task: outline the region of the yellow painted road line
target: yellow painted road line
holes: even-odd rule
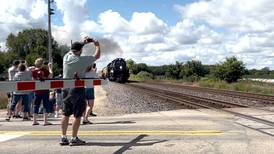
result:
[[[152,130],[148,130],[150,131],[144,130],[139,130],[123,131],[112,130],[108,131],[79,131],[78,135],[91,136],[110,136],[129,135],[138,135],[143,134],[150,135],[169,136],[212,136],[221,135],[225,134],[221,131],[217,130],[210,130],[190,131],[170,131]],[[0,131],[0,136],[3,134],[11,134],[9,135],[15,134],[19,135],[22,134],[26,136],[52,136],[59,135],[62,133],[59,131]],[[67,134],[71,134],[71,131],[68,131]]]

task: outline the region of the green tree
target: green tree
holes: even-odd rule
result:
[[[179,79],[183,76],[180,76],[181,72],[183,68],[183,63],[176,61],[176,62],[175,64],[167,65],[165,66],[166,70],[165,76],[168,78]]]
[[[149,80],[153,79],[153,75],[150,73],[145,71],[141,71],[137,74],[137,78],[138,77],[142,79]]]
[[[128,59],[127,61],[126,59],[126,64],[129,69],[129,72],[132,73],[133,73],[133,68],[135,64],[135,63],[132,59]]]
[[[33,65],[36,58],[41,57],[45,59],[48,59],[48,34],[46,30],[40,29],[25,29],[17,34],[17,36],[13,34],[9,34],[6,41],[6,45],[8,50],[7,52],[12,54],[22,60],[25,59],[28,63],[29,65]],[[65,53],[69,50],[69,47],[65,45],[59,46],[57,42],[53,39],[52,40],[52,54],[53,62],[55,65],[54,73],[55,75],[60,73],[62,69],[62,58]]]
[[[32,54],[27,55],[25,59],[27,63],[29,66],[33,66],[36,59],[40,57],[42,56],[40,56],[36,53],[34,53]]]
[[[132,72],[133,74],[137,74],[142,71],[150,72],[149,68],[148,67],[145,63],[140,63],[138,64],[134,64],[132,68]]]
[[[244,75],[245,71],[245,67],[243,62],[238,60],[235,56],[234,56],[230,58],[226,58],[226,61],[218,64],[216,66],[214,74],[216,78],[223,80],[229,83],[236,82]]]
[[[199,77],[203,77],[210,72],[207,70],[206,69],[202,64],[201,61],[191,60],[192,61],[187,61],[185,65],[184,64],[184,68],[181,75],[184,75],[182,76],[189,78],[187,77],[195,76],[199,78]]]
[[[153,76],[153,78],[154,80],[156,76],[165,76],[166,71],[164,66],[149,66],[149,70],[150,70]]]
[[[260,70],[260,75],[265,77],[269,76],[271,72],[269,67],[265,67]]]

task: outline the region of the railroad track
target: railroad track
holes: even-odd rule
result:
[[[224,90],[209,88],[202,87],[198,87],[183,85],[172,84],[157,82],[158,83],[153,82],[149,82],[148,84],[161,85],[167,85],[173,87],[177,87],[181,88],[198,92],[208,93],[212,94],[219,95],[227,96],[235,98],[244,99],[261,102],[262,103],[270,105],[274,105],[274,96],[270,95],[258,94],[253,93],[243,92],[228,90]]]
[[[272,121],[267,120],[248,115],[233,111],[232,111],[227,108],[247,108],[248,106],[218,100],[207,98],[198,97],[171,91],[154,88],[146,86],[144,86],[136,84],[125,84],[132,87],[138,88],[142,90],[147,94],[153,95],[174,102],[179,103],[185,106],[187,106],[194,109],[206,108],[224,112],[246,119],[258,122],[269,126],[274,127],[274,122]]]

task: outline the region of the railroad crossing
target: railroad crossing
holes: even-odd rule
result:
[[[20,119],[14,119],[10,122],[6,122],[4,118],[6,111],[2,110],[0,113],[0,149],[1,153],[39,153],[37,154],[51,153],[113,153],[117,154],[122,153],[171,153],[177,154],[186,153],[261,153],[269,154],[274,152],[274,129],[272,126],[234,115],[216,110],[201,108],[195,109],[186,109],[146,113],[130,114],[126,114],[118,116],[99,116],[92,119],[93,124],[89,125],[83,125],[80,127],[79,136],[88,142],[86,146],[59,146],[60,134],[60,118],[50,118],[51,126],[31,126],[31,121],[23,121]],[[273,121],[273,114],[267,111],[248,108],[230,108],[229,110],[244,113],[248,113],[255,117],[268,119]],[[107,106],[106,102],[108,94],[105,89],[108,86],[104,84],[102,86],[95,86],[96,94],[95,104],[97,108],[102,108]],[[66,84],[65,85],[75,86],[80,84]],[[70,82],[76,83],[76,79]],[[85,85],[82,80],[81,86]],[[100,81],[96,81],[97,84],[91,83],[98,85]],[[59,86],[50,88],[61,88]]]
[[[255,130],[256,129],[265,129],[270,128],[260,125],[252,124],[243,119],[239,119],[230,115],[204,109],[202,110],[184,110],[157,112],[153,113],[135,114],[111,117],[99,117],[92,119],[94,124],[82,126],[80,130],[79,135],[89,143],[85,146],[73,147],[59,145],[60,133],[60,128],[59,121],[55,119],[50,120],[54,125],[47,127],[41,126],[35,127],[31,126],[31,122],[24,122],[20,121],[12,122],[6,122],[2,118],[0,125],[0,150],[4,153],[91,153],[127,153],[173,153],[177,154],[182,153],[265,153],[272,153],[274,146],[273,136],[261,133]],[[274,132],[273,128],[268,130]],[[254,127],[254,130],[247,128]]]

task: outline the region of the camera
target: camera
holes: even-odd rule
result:
[[[93,68],[95,69],[96,67],[96,63],[94,63],[92,67]]]
[[[23,64],[27,62],[25,60],[21,60],[22,65]]]
[[[95,41],[91,38],[88,38],[87,41],[88,43],[93,42]]]

